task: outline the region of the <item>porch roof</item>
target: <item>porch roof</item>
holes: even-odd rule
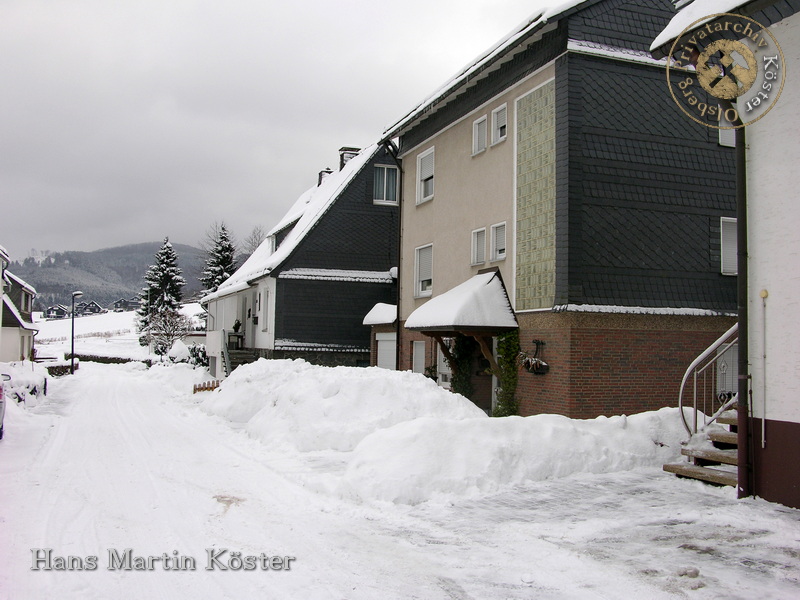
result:
[[[517,328],[518,324],[500,273],[496,270],[478,274],[447,292],[433,298],[411,313],[404,326],[408,329],[429,333],[448,332],[492,333],[512,330]]]

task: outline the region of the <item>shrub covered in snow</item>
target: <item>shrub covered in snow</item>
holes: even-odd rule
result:
[[[0,363],[0,374],[5,375],[11,378],[2,377],[6,401],[13,400],[20,402],[25,402],[31,405],[35,405],[38,399],[46,394],[48,374],[46,368],[39,364],[28,361],[21,362]]]

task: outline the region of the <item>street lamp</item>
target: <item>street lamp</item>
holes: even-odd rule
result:
[[[74,355],[75,351],[74,347],[75,335],[75,299],[83,296],[83,291],[74,291],[72,294],[71,326],[71,358],[70,373],[74,375]]]

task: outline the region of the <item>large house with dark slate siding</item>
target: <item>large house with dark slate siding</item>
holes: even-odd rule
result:
[[[676,12],[670,0],[577,0],[533,16],[386,131],[385,140],[398,140],[403,167],[399,313],[399,369],[437,370],[441,383],[448,386],[452,373],[447,355],[459,334],[477,340],[470,370],[476,404],[490,412],[499,383],[492,374],[498,334],[509,330],[508,308],[516,319],[522,350],[532,369],[520,369],[517,393],[522,415],[551,412],[580,418],[641,411],[675,404],[682,375],[693,358],[736,321],[736,276],[729,266],[736,245],[729,226],[735,217],[734,151],[715,131],[695,126],[675,106],[665,84],[665,65],[648,54],[651,41]],[[435,310],[416,312],[433,301]]]
[[[365,314],[377,303],[395,303],[399,220],[398,213],[399,167],[382,146],[374,145],[362,151],[354,148],[341,148],[339,169],[322,171],[315,186],[301,196],[248,260],[213,293],[201,300],[208,313],[206,346],[213,376],[222,377],[246,354],[271,358],[302,358],[318,364],[356,366],[370,364],[370,331],[362,323]]]

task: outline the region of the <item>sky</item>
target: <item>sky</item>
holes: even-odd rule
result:
[[[315,184],[319,170],[338,165],[338,149],[343,146],[365,147],[379,140],[381,133],[464,66],[543,6],[559,5],[560,0],[405,0],[401,2],[294,0],[237,0],[226,3],[208,0],[0,0],[0,206],[0,242],[15,260],[23,260],[32,250],[90,250],[170,238],[172,242],[198,245],[212,225],[223,221],[240,241],[257,225],[269,231],[302,192]]]

